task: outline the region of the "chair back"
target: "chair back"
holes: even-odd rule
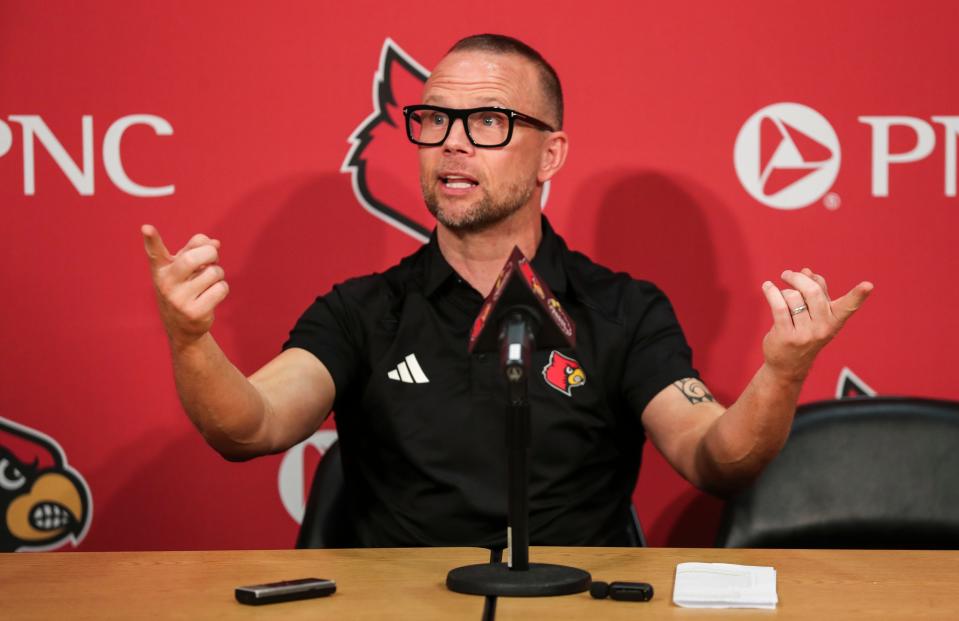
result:
[[[814,403],[799,407],[787,442],[783,450],[748,490],[727,502],[716,545],[723,547],[845,548],[894,549],[959,549],[959,403],[916,398],[866,397]]]
[[[647,541],[638,516],[635,505],[630,504],[630,515],[626,525],[627,537],[630,547],[647,547]]]
[[[332,443],[324,453],[318,465],[310,488],[303,520],[297,537],[296,548],[334,548],[357,547],[356,536],[349,521],[347,500],[339,442]]]

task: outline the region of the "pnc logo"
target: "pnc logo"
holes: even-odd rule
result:
[[[37,145],[43,148],[81,196],[93,196],[95,192],[94,164],[95,160],[94,125],[92,115],[81,116],[82,150],[79,164],[69,153],[40,115],[9,115],[6,120],[20,127],[22,140],[23,192],[25,196],[33,196],[37,193],[36,160]],[[149,114],[132,114],[121,117],[110,124],[103,137],[101,153],[103,165],[109,179],[117,188],[127,194],[138,197],[159,197],[172,195],[175,191],[175,185],[150,186],[136,182],[128,174],[122,160],[121,144],[125,133],[132,127],[142,125],[150,128],[158,136],[169,136],[174,133],[171,124],[164,118]],[[10,126],[0,118],[0,159],[13,148],[14,136]]]
[[[784,102],[766,106],[748,118],[737,135],[734,148],[734,164],[737,175],[745,190],[760,203],[780,210],[793,210],[808,206],[828,193],[839,173],[841,157],[839,140],[831,124],[814,109],[798,103]],[[870,195],[881,199],[890,196],[892,167],[923,162],[933,153],[937,143],[936,128],[925,119],[904,115],[863,115],[856,120],[869,127],[871,136],[870,159]],[[932,115],[929,120],[942,126],[943,193],[946,198],[957,197],[957,144],[959,140],[959,115]],[[838,207],[840,197],[830,194],[823,203],[830,209]],[[893,131],[908,138],[895,147],[891,137]],[[911,144],[910,148],[902,149],[901,144]]]
[[[814,109],[797,103],[785,102],[766,106],[751,116],[742,127],[736,139],[734,150],[734,165],[739,180],[750,195],[764,205],[778,209],[790,210],[808,206],[823,197],[832,186],[839,172],[841,156],[838,137],[829,122]]]

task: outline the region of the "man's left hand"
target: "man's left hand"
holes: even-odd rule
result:
[[[763,340],[763,349],[766,365],[781,378],[790,381],[803,381],[808,373],[817,354],[840,330],[844,324],[862,305],[873,289],[873,284],[867,281],[861,282],[843,296],[834,300],[829,298],[825,279],[808,268],[804,268],[799,272],[787,270],[781,274],[782,280],[792,287],[781,290],[769,281],[763,283],[763,290],[772,312],[774,324]]]

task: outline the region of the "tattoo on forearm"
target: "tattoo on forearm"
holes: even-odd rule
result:
[[[689,401],[692,405],[705,402],[715,402],[715,399],[702,382],[696,379],[686,378],[672,383]]]

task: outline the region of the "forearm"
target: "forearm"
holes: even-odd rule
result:
[[[267,403],[255,386],[229,361],[209,332],[189,344],[181,344],[171,341],[174,377],[178,394],[188,416],[210,445],[228,459],[244,459],[270,452],[271,448],[263,432],[268,414]]]
[[[773,372],[765,363],[755,374],[737,401],[713,422],[700,444],[696,457],[696,468],[702,487],[718,494],[730,493],[751,482],[778,453],[788,437],[802,384],[800,379],[786,379]]]
[[[805,268],[800,272],[784,271],[781,278],[798,289],[779,289],[768,280],[762,286],[773,316],[773,326],[763,339],[763,363],[737,401],[727,410],[715,403],[702,383],[692,378],[677,383],[678,391],[663,389],[646,407],[642,415],[647,434],[673,467],[695,485],[712,493],[725,494],[748,485],[776,455],[788,439],[801,387],[817,354],[838,332],[847,319],[861,306],[872,290],[872,284],[864,281],[838,300],[829,300],[823,277]],[[695,390],[691,392],[683,387],[687,383]]]

